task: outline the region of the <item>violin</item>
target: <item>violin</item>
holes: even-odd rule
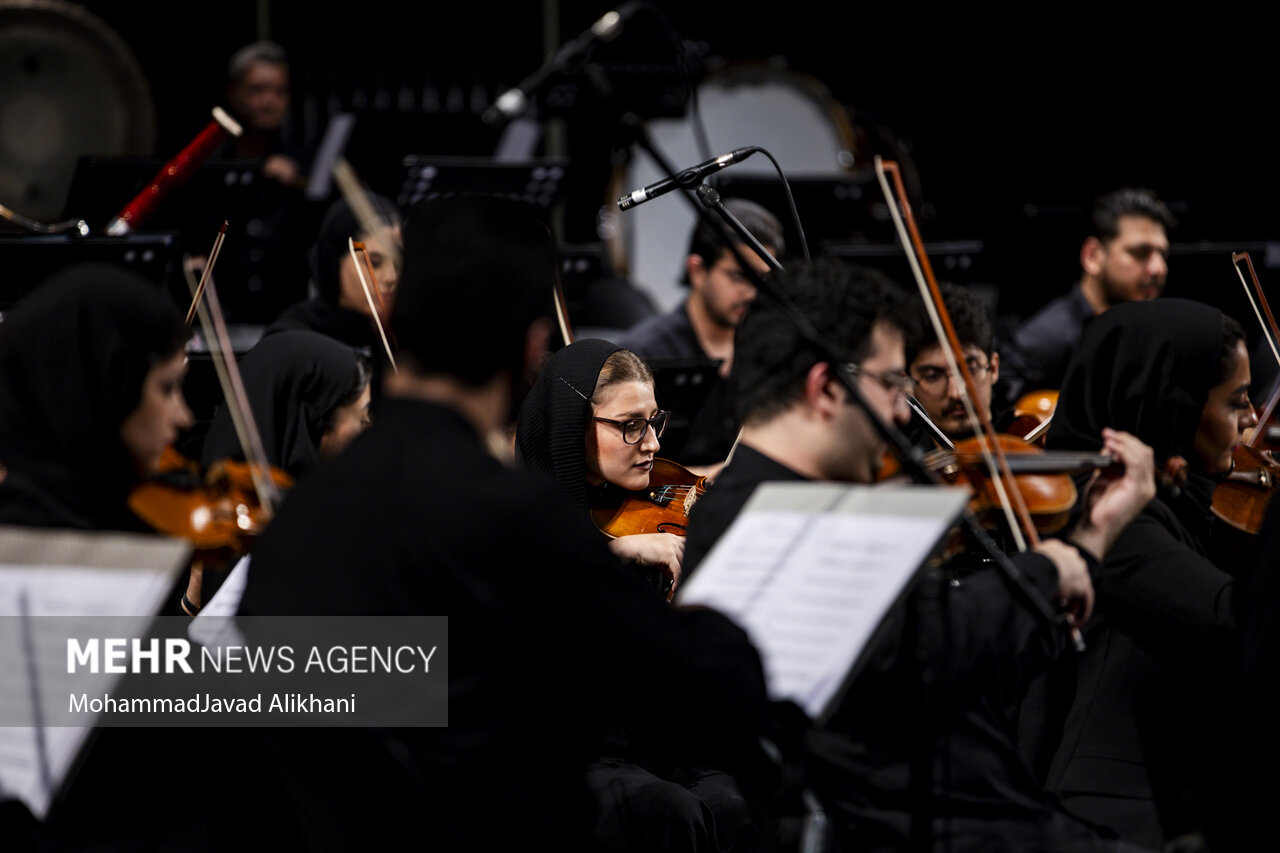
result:
[[[1014,419],[1006,429],[1009,434],[1018,436],[1041,447],[1044,447],[1050,421],[1056,408],[1059,392],[1054,390],[1039,390],[1025,394],[1019,398],[1014,407]]]
[[[1026,506],[1038,534],[1052,534],[1064,528],[1079,496],[1072,475],[1108,467],[1114,463],[1111,457],[1100,453],[1046,451],[1018,436],[1003,433],[996,436],[1013,475],[1013,483]],[[924,461],[927,468],[936,473],[949,485],[969,488],[972,495],[968,507],[985,528],[999,528],[1003,516],[1000,498],[987,469],[978,438],[970,437],[956,442],[953,448],[941,448],[925,454]],[[885,457],[878,479],[882,481],[898,474],[901,466],[891,454]]]
[[[1213,515],[1229,529],[1241,534],[1256,535],[1260,529],[1268,505],[1280,481],[1280,466],[1270,453],[1270,420],[1280,398],[1279,387],[1266,404],[1250,437],[1234,449],[1232,470],[1226,479],[1215,488],[1211,508]],[[1246,293],[1261,322],[1262,314],[1258,309],[1260,303],[1268,322],[1262,324],[1264,334],[1270,334],[1269,340],[1275,353],[1280,332],[1265,297],[1248,252],[1233,254],[1232,261]],[[1239,266],[1241,260],[1246,262],[1258,299],[1256,304]]]
[[[667,533],[686,536],[689,512],[706,491],[708,479],[692,472],[675,462],[658,457],[653,460],[648,489],[631,491],[614,487],[595,490],[590,511],[591,519],[601,531],[612,538],[638,534]]]
[[[258,498],[249,463],[223,459],[202,472],[196,463],[184,457],[172,448],[166,448],[157,470],[133,490],[128,499],[129,508],[141,519],[157,531],[189,541],[199,551],[225,551],[235,556],[243,555],[271,517],[270,508],[264,506]],[[271,467],[268,472],[277,489],[289,489],[293,484],[292,478],[281,469]]]

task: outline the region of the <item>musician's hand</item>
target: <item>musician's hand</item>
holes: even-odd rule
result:
[[[1059,540],[1046,539],[1033,549],[1052,561],[1058,571],[1059,585],[1057,593],[1059,606],[1067,613],[1070,623],[1076,627],[1082,625],[1091,615],[1094,599],[1094,590],[1085,560],[1073,546]]]
[[[1070,537],[1071,541],[1102,560],[1121,532],[1155,495],[1154,455],[1151,448],[1129,433],[1103,429],[1103,452],[1114,457],[1121,466],[1097,472],[1086,489],[1083,502],[1084,511],[1080,521]]]
[[[286,186],[297,186],[299,182],[299,167],[293,159],[281,154],[271,154],[263,161],[262,172],[265,177],[273,179]]]
[[[609,546],[615,555],[625,561],[646,565],[657,566],[672,582],[673,590],[678,583],[680,577],[685,545],[685,538],[669,533],[625,535],[609,541]]]

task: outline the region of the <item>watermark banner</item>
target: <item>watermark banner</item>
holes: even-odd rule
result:
[[[124,617],[66,617],[17,615],[0,617],[0,727],[162,726],[290,727],[305,726],[435,727],[448,726],[448,617],[244,617],[192,638],[186,617],[160,618],[140,632],[137,620]]]

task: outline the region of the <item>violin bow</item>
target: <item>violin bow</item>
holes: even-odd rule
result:
[[[268,521],[280,499],[280,493],[268,472],[265,450],[245,392],[241,376],[234,358],[228,359],[226,354],[233,350],[213,280],[209,274],[210,264],[205,267],[207,286],[203,291],[203,299],[194,299],[193,304],[201,322],[201,328],[207,342],[241,448],[248,462],[255,493]],[[184,273],[194,298],[200,285],[189,268],[184,263]]]
[[[563,289],[562,282],[558,270],[553,285],[553,300],[556,317],[564,345],[567,346],[573,342],[574,337],[569,320],[567,302]]]
[[[224,220],[216,237],[209,256],[205,264],[198,284],[193,293],[192,301],[185,320],[186,327],[190,328],[197,314],[197,310],[203,296],[207,283],[210,279],[228,228],[228,222]]]
[[[1260,325],[1276,360],[1280,365],[1280,349],[1277,349],[1277,342],[1280,338],[1280,330],[1268,304],[1248,252],[1233,253],[1232,262]],[[1259,422],[1246,444],[1251,448],[1255,447],[1264,432],[1265,426],[1280,399],[1280,385],[1278,385],[1259,416]],[[1257,302],[1250,291],[1240,267],[1241,259],[1246,264],[1257,295]],[[1266,315],[1266,323],[1259,309],[1259,301]]]
[[[967,417],[972,424],[1011,532],[1019,551],[1026,551],[1028,546],[1039,544],[1039,538],[1020,493],[1013,485],[1013,477],[990,420],[989,412],[974,410],[973,401],[977,395],[961,346],[944,303],[914,218],[897,163],[883,160],[878,155],[875,159],[876,173],[896,230],[921,293],[923,302],[939,340],[942,352],[952,376],[957,379]],[[887,174],[892,174],[897,196],[890,187]]]
[[[382,308],[381,298],[377,297],[377,304],[375,304],[375,286],[366,276],[356,247],[363,248],[364,243],[357,243],[353,238],[348,237],[348,247],[357,275],[387,356],[394,372],[398,373],[398,368],[381,318]],[[371,268],[368,276],[372,276]]]
[[[339,157],[332,168],[332,174],[344,198],[352,210],[364,234],[379,237],[383,250],[394,267],[399,268],[401,262],[399,247],[389,234],[387,226],[380,220],[369,201],[366,191],[350,164],[343,158]],[[398,373],[394,357],[378,310],[375,306],[370,283],[363,274],[360,261],[355,255],[353,237],[348,237],[350,251],[376,326],[393,369]]]

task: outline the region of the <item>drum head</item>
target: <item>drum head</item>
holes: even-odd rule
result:
[[[711,151],[709,156],[697,143],[692,118],[652,121],[649,126],[655,145],[680,169],[739,147],[755,145],[766,149],[776,157],[789,178],[800,176],[846,175],[862,164],[849,114],[821,82],[808,75],[764,62],[731,64],[706,76],[697,88],[698,108]],[[621,214],[620,233],[625,235],[631,278],[669,306],[681,301],[685,292],[675,284],[682,275],[686,250],[696,215],[686,202],[672,194]],[[647,155],[637,152],[616,185],[623,188],[613,197],[665,177]],[[760,154],[732,168],[733,175],[777,175],[767,158]],[[788,217],[786,210],[775,210],[779,219]]]
[[[47,222],[59,218],[76,163],[82,155],[150,155],[155,139],[155,113],[151,93],[141,69],[122,39],[102,21],[78,5],[56,0],[0,0],[0,203],[34,219]]]

